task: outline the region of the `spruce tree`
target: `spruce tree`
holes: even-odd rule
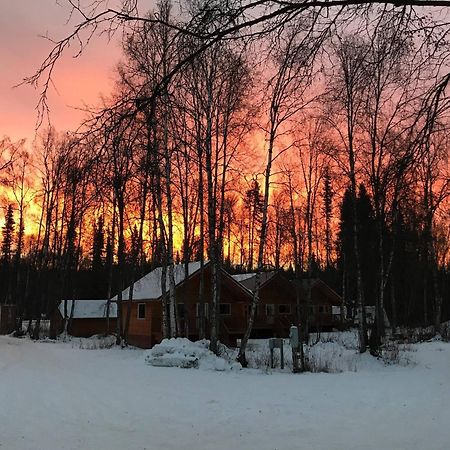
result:
[[[348,310],[348,317],[353,317],[356,311],[356,300],[357,296],[356,285],[356,264],[354,255],[353,234],[354,230],[353,223],[354,222],[351,192],[348,187],[344,193],[340,209],[340,218],[338,238],[338,266],[342,274],[342,292],[345,304]]]
[[[9,262],[11,258],[14,238],[15,222],[14,217],[14,213],[13,208],[11,204],[9,204],[6,211],[5,220],[5,225],[3,226],[2,233],[3,238],[2,245],[2,258],[4,262]]]
[[[92,256],[92,270],[97,273],[103,268],[103,259],[105,239],[104,232],[104,221],[101,215],[98,220],[97,224],[94,225],[93,239]]]
[[[366,301],[366,305],[375,305],[377,288],[376,281],[376,260],[375,256],[376,246],[376,232],[374,214],[371,199],[364,185],[360,184],[357,200],[357,209],[359,228],[359,248],[361,269],[364,282],[363,288]],[[351,193],[348,188],[344,194],[340,212],[339,243],[338,249],[339,249],[338,261],[341,271],[344,271],[343,277],[346,305],[350,310],[356,307],[356,303],[357,294],[356,287],[357,283],[356,262],[353,243],[354,235],[354,229],[353,225],[354,221],[352,205]]]
[[[326,225],[325,234],[326,263],[327,268],[331,265],[332,237],[331,232],[332,208],[333,195],[331,175],[328,166],[325,170],[324,177],[323,200],[323,209],[325,220],[325,227]]]
[[[248,270],[252,270],[254,263],[254,249],[257,232],[257,228],[261,222],[262,218],[263,197],[261,193],[259,182],[253,178],[250,189],[246,191],[244,199],[244,205],[248,212],[248,263],[247,261]]]
[[[377,275],[378,271],[377,266],[377,233],[374,212],[371,197],[362,183],[359,188],[357,203],[358,220],[360,228],[359,233],[359,247],[360,251],[361,267],[364,283],[364,292],[366,304],[372,306],[376,304],[377,290]]]

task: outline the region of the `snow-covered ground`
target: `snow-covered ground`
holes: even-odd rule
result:
[[[0,336],[0,449],[17,450],[87,449],[91,450],[178,449],[188,450],[239,449],[246,450],[333,449],[450,450],[450,344],[437,341],[412,346],[411,359],[416,362],[403,366],[385,364],[366,355],[359,359],[356,369],[340,373],[298,374],[274,372],[267,374],[260,370],[220,371],[155,367],[144,363],[144,351],[112,349],[88,350],[86,343],[81,350],[77,341],[65,343],[35,342]]]

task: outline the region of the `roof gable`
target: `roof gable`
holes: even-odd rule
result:
[[[161,283],[162,267],[158,267],[134,283],[133,297],[133,301],[156,301],[160,299],[162,295]],[[238,281],[221,267],[221,274],[231,283],[230,285],[240,290],[246,296],[251,297],[252,293],[249,289]],[[185,282],[185,263],[174,265],[175,288],[177,288]],[[188,280],[200,272],[200,261],[188,263]],[[129,298],[129,286],[122,293],[122,300],[125,301]],[[167,272],[166,287],[166,291],[169,292],[169,281]],[[210,265],[209,261],[203,263],[206,270]],[[110,300],[117,301],[117,295]]]
[[[309,285],[311,282],[311,290],[320,290],[323,294],[327,296],[328,300],[336,305],[340,305],[342,303],[342,299],[340,295],[333,289],[329,285],[319,278],[311,278],[310,280],[306,279],[296,279],[292,281],[294,285],[299,286],[303,296],[306,297]]]
[[[231,277],[237,281],[250,291],[254,292],[256,285],[256,273],[248,273],[244,274],[231,275],[233,276]],[[272,271],[268,272],[260,272],[260,289],[265,285],[271,280],[272,280],[277,273],[280,273],[277,271]]]
[[[242,273],[244,274],[239,274],[231,275],[232,278],[238,282],[241,283],[244,281],[252,278],[255,277],[256,273]]]
[[[162,267],[157,267],[157,268],[145,275],[134,283],[133,294],[133,300],[158,300],[162,295],[162,287],[161,283],[162,271]],[[183,282],[185,278],[185,264],[174,264],[174,270],[175,286],[177,286]],[[188,263],[188,269],[189,277],[200,269],[200,261]],[[129,297],[129,291],[130,287],[128,287],[122,291],[122,300],[127,300]],[[169,291],[169,275],[167,270],[166,291]],[[112,300],[117,300],[117,295],[112,298]]]

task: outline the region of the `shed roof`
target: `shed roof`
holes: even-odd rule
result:
[[[83,300],[67,300],[67,314],[69,317],[71,312],[72,306],[72,302],[74,302],[73,318],[76,319],[101,318],[106,318],[107,312],[107,300],[102,299],[98,300]],[[110,303],[110,312],[109,314],[110,318],[117,318],[117,309],[115,303]],[[64,317],[64,300],[57,306],[62,317]]]

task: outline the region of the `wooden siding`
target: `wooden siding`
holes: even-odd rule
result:
[[[75,337],[90,337],[99,334],[106,334],[107,330],[107,322],[106,318],[84,318],[82,319],[72,319],[68,327],[68,333]],[[55,310],[50,319],[50,337],[54,339],[63,332],[64,321],[59,311],[60,310]],[[114,333],[116,329],[116,318],[110,318],[110,333]]]
[[[235,343],[236,339],[243,336],[247,322],[246,311],[251,302],[251,295],[227,274],[222,273],[221,280],[221,298],[220,303],[230,304],[230,314],[224,315],[219,315],[219,339],[223,342],[229,344]],[[150,299],[144,301],[134,301],[129,330],[130,343],[140,341],[136,345],[146,348],[162,341],[162,306],[160,300]],[[176,295],[178,307],[177,321],[179,329],[179,335],[187,337],[194,340],[199,338],[200,319],[197,314],[198,295],[200,284],[200,274],[198,273],[176,287]],[[206,266],[204,276],[204,303],[208,304],[212,301],[211,290],[211,277],[209,267]],[[137,307],[138,303],[146,303],[146,320],[137,319]],[[205,317],[205,330],[209,332],[209,320]]]
[[[128,336],[128,344],[144,348],[149,348],[153,345],[152,326],[153,318],[156,312],[154,312],[156,301],[148,302],[137,301],[132,303]],[[141,303],[145,305],[145,318],[138,318],[138,305]],[[124,301],[122,305],[122,311],[123,323],[125,323],[128,307],[128,302]]]
[[[260,288],[260,299],[258,307],[253,331],[251,337],[256,338],[281,337],[288,337],[290,326],[297,323],[297,311],[295,290],[293,285],[281,274],[276,274]],[[290,312],[282,311],[285,305],[289,306]]]
[[[88,337],[99,334],[106,334],[107,330],[107,323],[106,318],[85,318],[83,319],[72,319],[72,320],[68,328],[68,333],[73,336],[78,337]],[[110,319],[110,332],[114,331],[116,327],[116,319]]]

